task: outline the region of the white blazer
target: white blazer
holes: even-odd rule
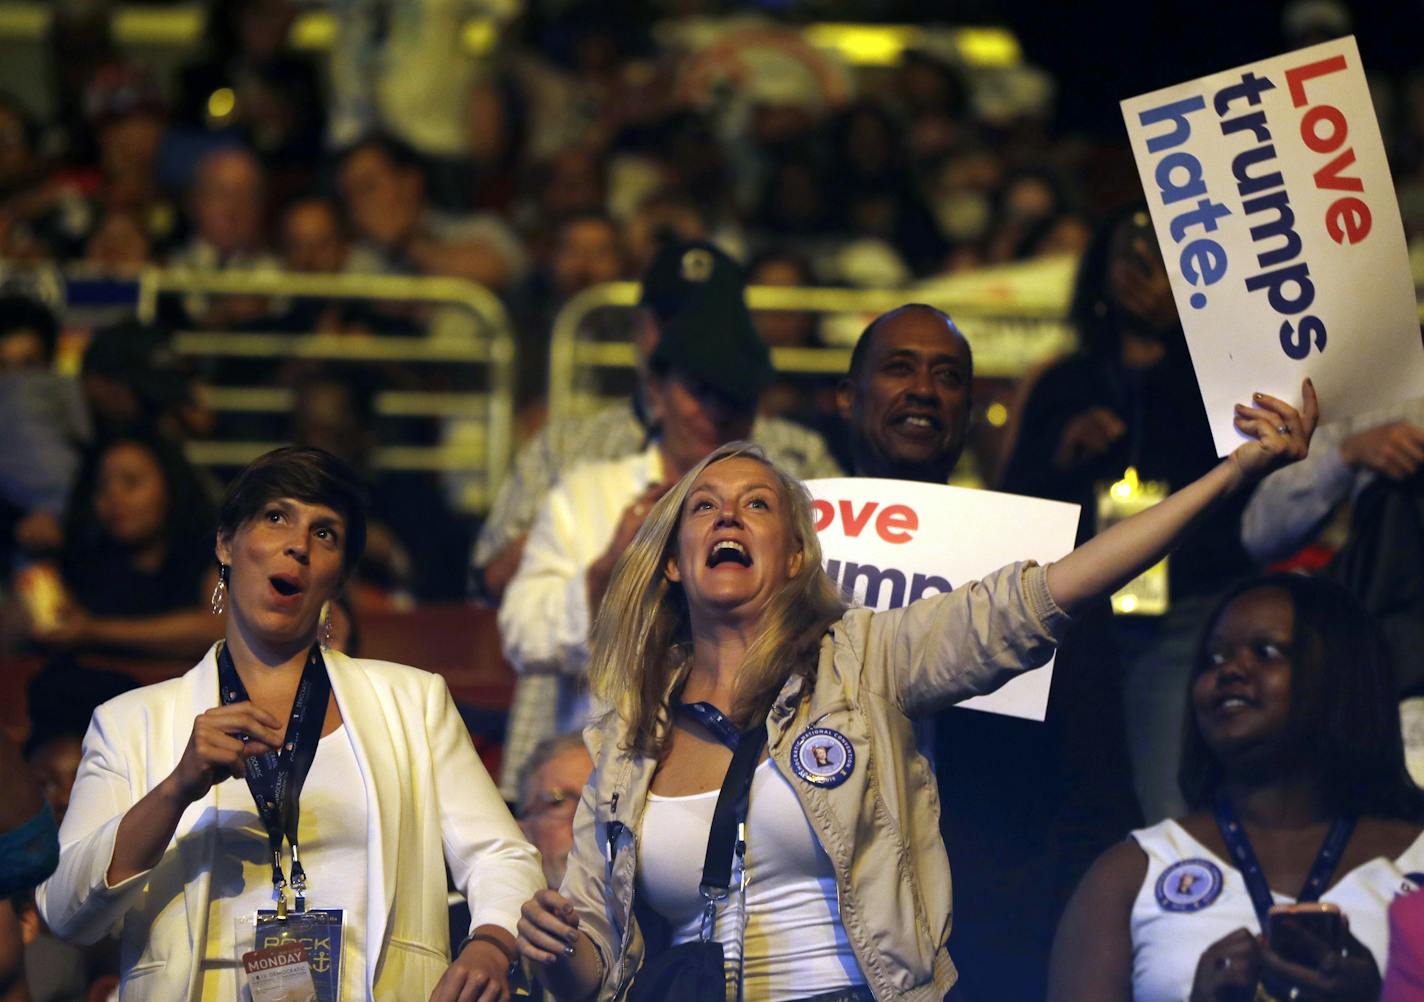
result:
[[[325,656],[335,698],[352,739],[368,802],[366,980],[376,999],[426,999],[449,964],[446,864],[471,905],[472,927],[494,923],[514,933],[521,906],[544,882],[537,852],[523,838],[472,745],[442,677],[402,665],[349,658],[330,651]],[[83,757],[61,832],[59,869],[37,892],[39,910],[50,927],[63,938],[89,944],[114,931],[121,939],[122,999],[181,1000],[198,998],[202,947],[207,940],[210,878],[216,845],[217,787],[184,811],[171,843],[156,866],[110,887],[106,879],[118,826],[128,809],[174,770],[186,746],[195,716],[219,703],[215,647],[184,676],[129,692],[97,708],[84,741]]]

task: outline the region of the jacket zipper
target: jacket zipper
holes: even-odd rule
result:
[[[626,826],[615,818],[620,794],[616,791],[612,793],[610,804],[610,817],[606,826],[607,838],[607,879],[610,884],[617,850],[617,842]]]
[[[617,842],[627,827],[624,823],[616,819],[617,810],[621,791],[614,791],[610,798],[609,820],[606,827],[608,847],[607,862],[607,883],[610,893],[613,886],[614,867],[617,856]],[[622,917],[622,928],[613,979],[616,990],[622,991],[627,958],[627,952],[631,935],[631,906]],[[631,887],[629,893],[633,893]]]

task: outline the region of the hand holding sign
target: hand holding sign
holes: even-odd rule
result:
[[[1308,378],[1302,386],[1303,406],[1299,412],[1281,400],[1259,392],[1253,394],[1254,406],[1236,405],[1234,423],[1239,430],[1253,439],[1241,445],[1231,455],[1247,482],[1254,482],[1276,469],[1305,457],[1319,416],[1318,404],[1313,385]]]

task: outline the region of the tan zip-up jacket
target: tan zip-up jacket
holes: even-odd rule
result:
[[[952,918],[950,867],[940,832],[937,787],[928,762],[917,752],[910,718],[997,688],[1017,674],[1047,662],[1070,620],[1049,594],[1044,567],[1028,563],[1008,566],[981,580],[889,612],[852,609],[822,639],[813,686],[795,675],[778,694],[767,722],[769,752],[793,788],[836,873],[841,922],[876,1002],[940,1002],[958,977],[947,950]],[[638,841],[647,794],[657,763],[653,758],[623,749],[624,723],[611,711],[590,724],[584,733],[596,766],[574,819],[574,844],[561,893],[573,904],[603,963],[600,1002],[623,999],[644,957],[644,940],[633,913]],[[834,729],[854,746],[854,767],[844,783],[828,789],[795,778],[790,755],[796,737],[811,726]]]

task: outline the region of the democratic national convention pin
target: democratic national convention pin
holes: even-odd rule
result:
[[[791,763],[796,774],[806,782],[825,788],[833,788],[844,782],[852,773],[855,762],[855,753],[852,745],[846,737],[833,729],[817,727],[809,729],[796,738],[791,748]]]
[[[1159,904],[1166,911],[1183,913],[1199,911],[1211,905],[1219,896],[1223,886],[1222,871],[1212,862],[1202,859],[1187,859],[1178,861],[1167,868],[1158,879],[1156,886],[1156,897]]]

